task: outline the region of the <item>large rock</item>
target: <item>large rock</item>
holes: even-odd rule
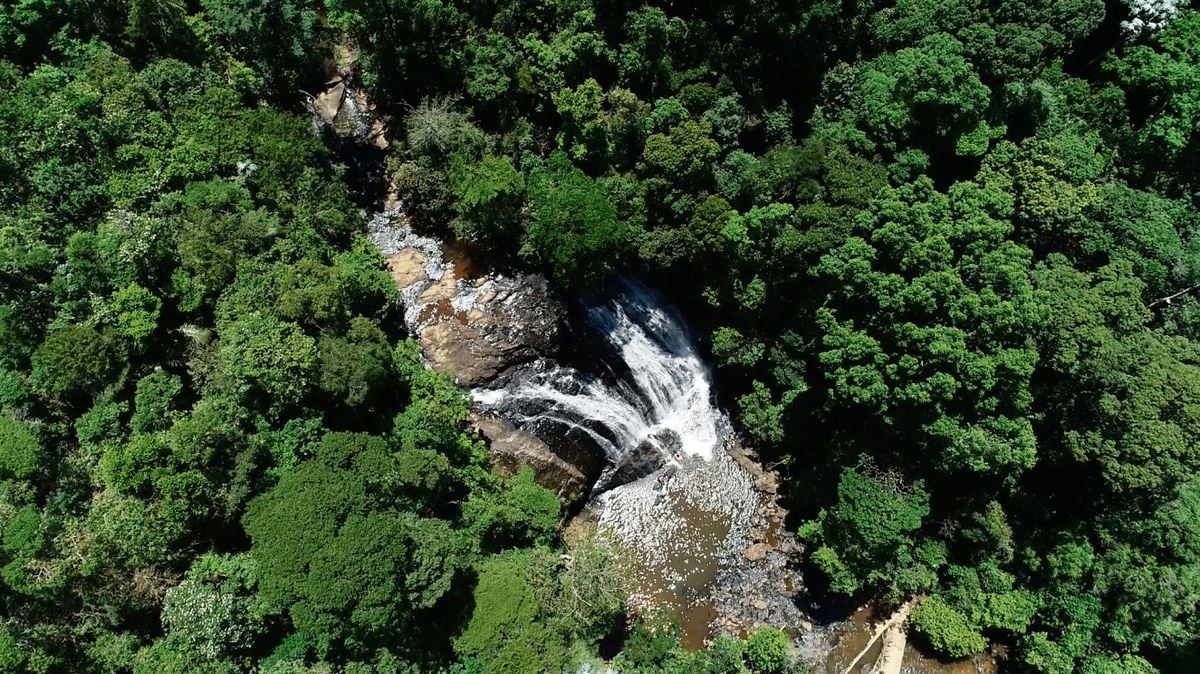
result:
[[[445,263],[430,269],[430,253],[412,247],[402,248],[388,258],[389,271],[406,297],[406,321],[419,340],[431,365],[435,370],[450,374],[462,385],[473,388],[489,382],[511,367],[545,356],[552,356],[558,349],[560,323],[566,314],[563,304],[551,291],[544,277],[528,274],[513,276],[491,275],[478,279],[463,278],[463,268]]]
[[[428,273],[426,269],[429,259],[427,254],[416,248],[405,248],[388,258],[387,263],[391,277],[399,288],[407,288],[428,279]]]
[[[313,104],[316,112],[325,124],[332,125],[335,119],[341,110],[346,91],[345,82],[339,76],[327,84],[326,88],[318,93],[314,98]]]
[[[487,438],[494,467],[503,474],[512,475],[526,465],[533,469],[536,482],[556,493],[561,501],[569,507],[577,503],[587,495],[601,468],[596,457],[578,454],[565,456],[562,449],[555,450],[531,433],[518,429],[508,420],[489,413],[473,412],[470,419],[472,428]]]
[[[609,490],[656,473],[670,462],[673,456],[682,455],[682,442],[677,433],[669,429],[661,429],[642,441],[636,448],[625,455],[619,464],[607,475],[602,477],[598,489]]]

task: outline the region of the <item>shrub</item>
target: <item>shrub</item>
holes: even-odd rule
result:
[[[912,623],[917,632],[923,635],[937,652],[953,658],[961,658],[983,651],[986,647],[986,642],[976,626],[972,625],[966,617],[939,597],[935,595],[925,599],[913,610]]]

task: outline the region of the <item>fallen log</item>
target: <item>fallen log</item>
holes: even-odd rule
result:
[[[886,620],[876,627],[871,637],[842,674],[851,674],[874,645],[885,634],[894,629],[903,634],[904,626],[912,609],[919,601],[921,597],[914,597],[904,603]],[[896,659],[894,672],[898,672],[903,655],[904,642],[900,640],[899,655]],[[889,651],[887,642],[885,639],[884,652],[876,663],[883,663]],[[896,641],[896,637],[893,633],[892,640],[894,650]]]

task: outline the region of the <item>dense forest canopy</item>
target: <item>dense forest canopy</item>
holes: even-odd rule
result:
[[[894,605],[920,597],[911,621],[922,647],[952,658],[1006,645],[1012,672],[1192,672],[1200,654],[1200,13],[1182,0],[832,0],[729,2],[582,0],[15,0],[0,8],[0,671],[20,673],[546,672],[588,661],[626,615],[617,552],[602,540],[580,540],[562,557],[559,502],[525,471],[506,479],[490,472],[485,444],[463,428],[470,400],[448,380],[425,369],[401,322],[397,292],[370,242],[344,167],[304,114],[302,96],[335,66],[352,67],[392,123],[387,175],[417,228],[463,242],[490,264],[542,271],[577,295],[627,273],[661,286],[704,334],[723,396],[749,440],[786,475],[815,593]],[[780,672],[792,667],[785,634],[769,629],[686,654],[669,626],[647,619],[630,627],[615,666],[623,672]]]

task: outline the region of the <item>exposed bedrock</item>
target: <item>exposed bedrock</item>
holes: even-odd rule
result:
[[[508,419],[486,412],[473,412],[470,420],[471,426],[488,439],[493,464],[502,474],[511,475],[528,465],[532,470],[538,483],[554,491],[564,503],[576,503],[588,494],[604,466],[604,459],[589,447],[582,447],[568,443],[559,443],[553,448],[533,434],[517,428]]]

